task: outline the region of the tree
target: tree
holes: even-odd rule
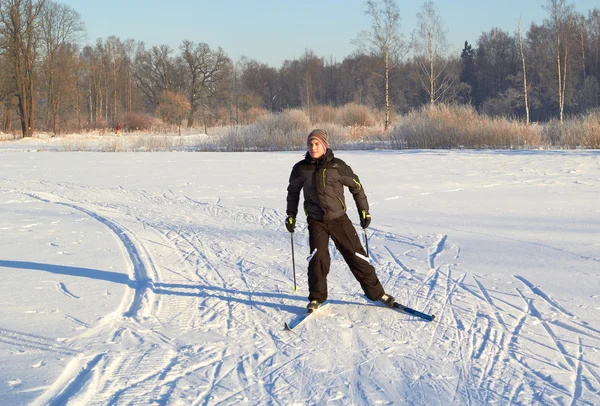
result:
[[[110,76],[110,81],[107,80],[107,85],[110,85],[112,92],[112,122],[115,123],[119,121],[119,105],[118,98],[120,87],[120,80],[123,75],[127,63],[128,57],[127,46],[132,47],[131,43],[125,43],[115,36],[111,36],[106,39],[105,46],[105,57],[107,61],[106,65]],[[107,95],[107,103],[108,101],[108,93]]]
[[[421,12],[417,14],[418,26],[415,32],[413,41],[417,54],[416,58],[419,66],[419,76],[421,84],[428,95],[430,105],[433,105],[439,101],[449,98],[453,86],[456,80],[456,76],[449,72],[450,60],[445,55],[447,51],[446,32],[443,26],[443,23],[436,11],[433,1],[426,1],[422,7]]]
[[[190,104],[184,93],[177,93],[167,90],[162,94],[155,113],[166,123],[178,125],[179,131],[179,135],[181,135],[181,123],[189,113],[190,109]]]
[[[277,111],[278,100],[281,90],[279,82],[279,75],[277,69],[271,67],[266,64],[244,58],[239,62],[240,78],[241,85],[244,91],[256,97],[260,98],[261,102],[260,106],[268,110],[273,112]]]
[[[502,93],[506,92],[513,83],[511,78],[517,75],[520,63],[519,51],[516,39],[507,32],[494,27],[491,31],[482,33],[478,39],[478,51],[477,60],[480,76],[482,91],[484,96],[482,99],[490,97],[495,97]]]
[[[384,130],[387,131],[390,124],[390,93],[389,89],[390,79],[390,72],[396,65],[407,54],[410,47],[404,40],[402,35],[399,33],[400,25],[400,14],[397,6],[394,0],[368,0],[366,3],[368,9],[364,12],[371,17],[372,21],[371,31],[366,31],[361,33],[355,42],[361,52],[380,58],[383,63],[383,74],[374,72],[373,73],[384,80],[385,115]]]
[[[185,40],[180,48],[182,53],[182,57],[186,70],[186,81],[185,85],[190,106],[188,121],[187,126],[191,128],[194,124],[195,116],[202,103],[207,104],[207,99],[215,94],[217,86],[216,82],[220,80],[226,66],[230,61],[222,49],[218,48],[216,51],[212,51],[207,43],[203,43],[195,44],[191,41]]]
[[[592,60],[592,71],[598,81],[600,81],[600,9],[594,9],[593,11],[589,11],[588,16],[589,33],[591,46]]]
[[[529,125],[530,119],[529,106],[528,93],[527,82],[526,63],[524,50],[522,37],[521,32],[521,24],[519,18],[518,25],[518,30],[517,34],[518,38],[522,64],[522,79],[524,103],[526,112],[526,124]]]
[[[554,36],[554,53],[556,58],[558,90],[559,117],[561,122],[563,121],[568,68],[569,46],[569,26],[572,21],[573,7],[566,4],[565,0],[547,0],[546,9],[550,16],[549,20],[551,29]]]
[[[476,93],[477,82],[476,73],[476,52],[468,42],[469,41],[465,41],[464,46],[461,52],[462,68],[460,76],[460,82],[466,84],[468,88],[466,98],[468,97],[468,101],[466,100],[464,101],[472,104],[475,102],[473,98]]]
[[[46,127],[49,128],[50,117],[52,114],[52,129],[55,135],[59,130],[59,114],[62,86],[65,79],[69,74],[70,69],[59,69],[65,65],[60,62],[69,56],[65,53],[69,47],[80,39],[84,30],[84,26],[78,12],[66,5],[48,1],[44,6],[40,15],[41,38],[46,59],[46,82],[48,98],[48,107],[46,115]]]
[[[306,107],[310,115],[311,108],[320,103],[318,101],[322,98],[320,94],[323,89],[322,84],[324,65],[323,59],[318,57],[312,50],[306,50],[300,61],[300,66],[303,72],[302,84],[300,92],[302,100],[302,104]]]
[[[340,94],[338,101],[338,105],[344,105],[348,103],[356,103],[366,105],[372,107],[384,107],[384,99],[380,97],[381,93],[380,78],[373,73],[377,71],[381,64],[380,58],[374,56],[362,54],[359,54],[347,57],[343,61],[340,68],[340,74],[341,78],[339,86]],[[395,101],[393,99],[394,93],[390,91],[390,105]],[[394,88],[393,83],[393,78],[390,74],[390,88]],[[396,89],[401,87],[395,86]],[[378,106],[377,100],[380,102]]]
[[[12,72],[16,86],[16,94],[18,98],[18,107],[23,137],[31,137],[35,129],[35,80],[38,51],[38,31],[39,17],[45,0],[39,0],[35,2],[31,0],[5,0],[0,2],[0,34],[3,38],[13,66]]]
[[[134,77],[138,89],[141,93],[146,110],[153,111],[160,102],[163,94],[166,90],[179,91],[183,88],[183,67],[177,66],[175,59],[171,56],[172,50],[168,45],[154,46],[147,52],[142,43],[138,49],[135,62]]]
[[[588,13],[587,23],[588,27],[590,40],[589,39],[591,57],[589,59],[591,73],[596,80],[597,85],[600,83],[600,9],[594,9]],[[600,106],[600,92],[596,92],[594,100],[596,106]]]

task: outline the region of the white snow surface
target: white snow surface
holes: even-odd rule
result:
[[[433,323],[374,304],[366,298],[332,243],[328,306],[289,333],[282,326],[304,311],[307,303],[306,257],[310,255],[305,217],[300,214],[294,240],[298,290],[294,293],[290,235],[283,226],[287,183],[291,167],[304,155],[297,152],[261,153],[109,153],[13,151],[8,143],[0,158],[0,405],[111,405],[356,404],[478,405],[497,404],[600,405],[600,151],[340,151],[335,154],[352,166],[368,193],[373,221],[367,232],[370,258],[386,291],[411,308],[436,315]],[[351,195],[346,192],[350,216],[363,240]]]

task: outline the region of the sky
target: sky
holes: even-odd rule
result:
[[[146,47],[165,44],[177,49],[184,40],[207,43],[211,48],[221,47],[232,60],[237,61],[243,56],[277,67],[285,61],[301,57],[306,50],[313,50],[317,56],[340,61],[357,49],[351,42],[362,32],[370,29],[370,17],[364,14],[366,8],[363,0],[310,0],[296,1],[274,0],[210,0],[102,0],[62,0],[80,13],[87,30],[86,44],[94,44],[97,39],[114,35],[122,39],[132,38],[145,43]],[[447,28],[447,37],[450,49],[459,53],[466,40],[474,44],[481,33],[497,27],[511,33],[515,31],[520,17],[524,31],[532,22],[541,23],[547,14],[543,7],[547,0],[507,0],[497,1],[465,0],[436,0],[435,5]],[[416,16],[424,1],[397,0],[402,20],[400,31],[408,38],[416,26]],[[576,0],[575,7],[578,12],[586,14],[595,7],[600,8],[597,0]]]

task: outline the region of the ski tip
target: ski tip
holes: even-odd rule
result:
[[[291,331],[291,329],[287,322],[284,322],[284,324],[285,330],[290,331]]]
[[[435,321],[436,316],[435,315],[431,315],[431,321]]]

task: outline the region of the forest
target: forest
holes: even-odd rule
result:
[[[82,45],[86,27],[77,10],[58,2],[39,0],[1,0],[0,8],[0,131],[30,138],[37,130],[57,134],[114,128],[118,124],[126,131],[172,125],[208,130],[212,127],[249,125],[264,117],[296,109],[304,111],[313,122],[324,119],[329,111],[341,125],[383,126],[382,132],[387,132],[398,123],[398,118],[431,107],[454,110],[466,107],[479,117],[531,123],[545,123],[592,116],[597,120],[600,103],[600,11],[597,7],[584,14],[575,11],[574,5],[562,0],[548,0],[545,5],[546,19],[525,28],[516,20],[513,33],[492,27],[464,44],[460,54],[449,53],[444,22],[432,1],[426,1],[416,16],[404,15],[394,0],[365,1],[365,11],[374,23],[348,40],[356,44],[355,52],[339,61],[317,55],[311,49],[277,67],[246,57],[233,62],[225,50],[203,42],[201,38],[183,39],[177,50],[165,45],[148,46],[133,38],[98,38],[94,46]],[[416,18],[417,28],[413,33],[404,33],[401,20]],[[347,121],[338,117],[352,108],[367,110],[367,115],[353,114]]]

